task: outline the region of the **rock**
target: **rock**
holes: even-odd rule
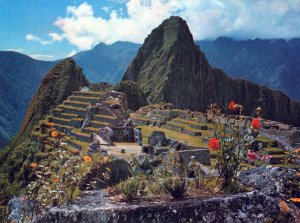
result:
[[[8,220],[11,222],[15,221],[14,220],[18,223],[20,222],[21,223],[23,218],[25,208],[28,209],[27,206],[27,202],[24,198],[20,197],[15,197],[11,199],[8,204]],[[27,221],[23,222],[26,223]]]
[[[147,223],[158,222],[156,223],[171,222],[183,223],[190,222],[227,222],[260,223],[267,219],[270,222],[279,222],[277,218],[280,210],[276,199],[257,191],[246,193],[242,193],[234,195],[229,195],[225,197],[218,197],[203,199],[189,199],[173,201],[171,202],[167,201],[156,203],[146,203],[141,204],[131,203],[123,203],[113,202],[107,198],[105,193],[100,191],[91,191],[85,193],[74,204],[55,208],[51,208],[43,215],[39,217],[35,223],[42,223],[46,222],[51,223],[69,223],[74,222],[73,217],[78,215],[78,222],[84,223],[125,222],[140,222]],[[285,222],[296,222],[296,218],[288,214],[285,218]]]
[[[105,187],[109,186],[114,185],[126,179],[131,176],[131,172],[132,172],[131,168],[129,164],[125,159],[119,157],[115,157],[111,159],[111,161],[104,166],[102,168],[100,171],[104,170],[107,168],[111,171],[107,172],[109,173],[109,180],[105,181],[102,181],[97,184],[95,189],[105,188]],[[86,189],[88,184],[97,176],[101,175],[102,171],[99,175],[98,171],[100,170],[96,168],[92,168],[90,172],[86,174],[80,185],[80,190],[84,190]]]
[[[289,186],[288,182],[292,180],[296,180],[296,171],[292,169],[287,169],[278,167],[264,166],[259,166],[261,167],[254,168],[240,173],[239,177],[241,181],[244,185],[252,187],[268,195],[273,195],[281,193],[286,194],[290,194],[292,189]]]
[[[154,155],[155,154],[155,150],[153,146],[151,145],[144,145],[146,144],[142,145],[141,150],[142,153],[150,154]]]

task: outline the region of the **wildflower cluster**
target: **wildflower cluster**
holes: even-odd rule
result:
[[[208,116],[212,121],[215,126],[215,129],[213,133],[213,137],[209,139],[208,146],[211,150],[217,152],[217,163],[215,167],[219,171],[220,176],[218,181],[223,189],[230,191],[237,189],[237,182],[236,182],[238,171],[240,170],[242,162],[247,160],[253,161],[257,159],[264,160],[270,159],[272,156],[263,156],[261,157],[254,152],[251,145],[255,141],[255,137],[258,135],[256,131],[261,127],[261,121],[260,117],[261,107],[257,107],[252,118],[242,117],[243,106],[232,101],[228,105],[229,110],[236,114],[226,116],[220,113],[221,111],[216,104],[209,105],[207,112]]]

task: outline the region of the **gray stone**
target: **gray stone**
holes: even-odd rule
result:
[[[184,163],[188,164],[191,160],[191,156],[195,156],[194,160],[195,159],[198,162],[205,165],[210,165],[210,151],[207,149],[197,149],[193,150],[188,150],[178,151],[178,152]]]
[[[234,195],[229,195],[225,197],[217,197],[205,199],[189,199],[173,201],[168,201],[160,202],[155,204],[146,202],[142,204],[130,203],[120,203],[111,201],[104,192],[98,191],[93,191],[89,192],[85,192],[74,204],[55,208],[50,208],[45,214],[40,216],[35,222],[40,223],[48,222],[51,223],[65,223],[73,222],[73,217],[78,216],[78,221],[83,223],[130,222],[156,223],[171,222],[183,223],[190,222],[234,222],[257,223],[261,222],[265,219],[270,219],[274,222],[278,222],[277,217],[280,210],[276,199],[256,191],[248,193],[242,193]],[[296,222],[295,217],[288,215],[285,220],[288,222]]]
[[[292,180],[296,179],[295,175],[296,171],[292,169],[287,169],[278,167],[264,166],[259,166],[261,167],[254,168],[250,170],[244,171],[240,173],[239,177],[242,183],[247,186],[250,186],[268,195],[274,195],[279,193],[283,193],[288,194],[290,189],[286,187],[287,183]]]

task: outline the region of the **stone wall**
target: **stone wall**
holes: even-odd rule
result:
[[[230,223],[237,222],[253,223],[268,222],[279,222],[278,217],[280,210],[276,199],[256,191],[221,197],[217,197],[205,199],[191,199],[169,202],[167,201],[154,204],[150,204],[146,202],[142,204],[132,203],[114,203],[98,191],[87,193],[84,197],[80,198],[80,202],[67,206],[55,208],[51,208],[48,212],[35,221],[37,223],[70,223],[74,222],[89,223],[104,223],[111,222],[118,223],[124,222],[133,223],[137,222],[150,223],[161,223],[166,222],[175,223],[214,222]],[[286,222],[296,222],[289,214],[286,218]]]
[[[178,152],[184,163],[188,164],[191,160],[192,155],[193,156],[195,157],[194,159],[200,163],[206,165],[210,165],[210,150],[206,149],[195,149],[191,150],[186,150],[178,151]]]

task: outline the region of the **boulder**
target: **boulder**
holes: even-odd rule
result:
[[[167,201],[156,203],[150,203],[144,202],[143,204],[129,203],[124,203],[112,202],[104,192],[94,191],[88,192],[79,199],[75,204],[69,205],[63,207],[51,208],[44,214],[40,216],[36,223],[66,223],[79,222],[83,223],[130,222],[156,223],[171,222],[183,223],[190,222],[219,222],[230,223],[239,222],[250,223],[273,222],[279,222],[278,217],[280,210],[276,199],[257,191],[226,196],[227,197],[216,197],[204,199],[189,199],[173,201]],[[298,220],[288,213],[285,217],[286,222],[295,222]]]
[[[296,176],[296,171],[292,169],[288,169],[284,168],[267,166],[259,166],[261,167],[254,168],[240,173],[239,178],[244,185],[252,187],[268,195],[285,194],[291,195],[295,190],[289,182],[296,181],[299,177]]]

